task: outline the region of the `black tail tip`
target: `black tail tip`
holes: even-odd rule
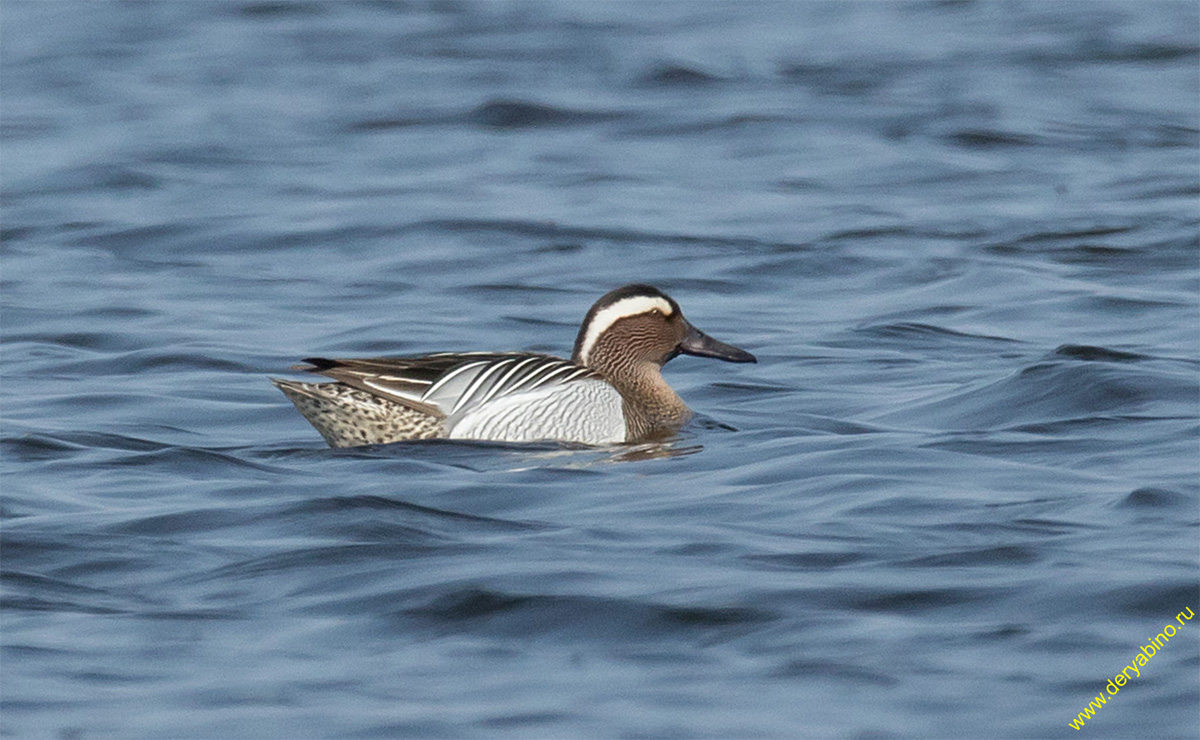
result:
[[[301,361],[311,366],[294,366],[294,369],[298,369],[313,372],[319,372],[330,369],[339,365],[339,361],[318,357],[313,357],[309,358],[305,358]]]

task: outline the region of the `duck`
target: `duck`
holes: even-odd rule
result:
[[[471,440],[510,443],[555,442],[597,446],[663,440],[675,435],[694,414],[661,375],[663,366],[681,353],[736,363],[757,363],[753,354],[708,336],[688,322],[676,301],[654,286],[635,282],[608,292],[592,305],[580,326],[570,360],[532,352],[447,352],[408,356],[358,359],[308,358],[292,369],[330,378],[332,382],[306,382],[269,378],[331,446],[337,448],[431,439]]]

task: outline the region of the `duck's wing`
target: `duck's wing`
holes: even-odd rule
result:
[[[304,360],[310,366],[297,366],[302,370],[326,376],[351,386],[443,418],[459,417],[485,404],[501,398],[534,391],[584,378],[599,377],[592,371],[567,360],[547,355],[528,353],[441,353],[420,356],[368,359],[341,359],[309,358]]]

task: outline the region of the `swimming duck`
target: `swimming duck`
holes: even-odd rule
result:
[[[333,448],[421,439],[444,438],[511,442],[556,441],[598,445],[659,439],[675,434],[693,414],[662,376],[661,367],[680,353],[740,363],[757,362],[752,354],[709,337],[686,321],[677,302],[653,286],[633,283],[606,293],[590,308],[581,325],[570,361],[543,354],[470,352],[370,359],[307,358],[297,369],[332,378],[335,382],[311,383],[271,379]]]

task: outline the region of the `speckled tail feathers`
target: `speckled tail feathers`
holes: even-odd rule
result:
[[[358,390],[341,383],[307,383],[271,378],[271,382],[291,400],[298,410],[320,433],[331,447],[344,447],[443,437],[445,433],[442,419],[375,395]]]

